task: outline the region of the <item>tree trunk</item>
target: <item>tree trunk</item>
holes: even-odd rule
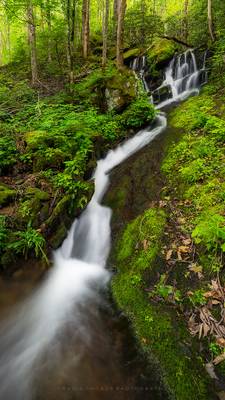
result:
[[[108,30],[109,12],[109,0],[105,0],[104,8],[103,13],[103,44],[102,63],[102,67],[105,68],[107,60],[108,34]]]
[[[82,39],[83,57],[86,59],[89,53],[89,45],[90,27],[89,19],[90,9],[90,0],[83,0],[82,11]]]
[[[118,0],[118,9],[117,28],[117,35],[116,54],[116,60],[117,68],[120,69],[122,68],[124,64],[123,53],[123,46],[124,26],[124,21],[126,9],[126,0]]]
[[[72,28],[72,15],[71,4],[71,0],[67,0],[66,10],[67,22],[67,57],[69,72],[69,80],[72,85],[74,77],[73,68],[73,46],[71,46]]]
[[[183,31],[183,38],[186,43],[188,40],[188,14],[189,0],[184,0],[184,17],[183,24],[184,22]]]
[[[49,0],[47,0],[46,7],[46,17],[48,29],[48,62],[51,62],[52,60],[52,51],[51,46],[52,48],[51,39],[51,32],[52,28],[51,21],[51,9],[50,5]]]
[[[37,59],[36,42],[36,29],[34,20],[33,5],[31,0],[29,0],[28,5],[27,11],[28,23],[28,37],[30,49],[31,64],[32,84],[34,85],[37,83],[38,79]]]
[[[208,0],[208,24],[209,32],[212,42],[216,41],[215,40],[213,25],[212,14],[212,0]]]
[[[117,28],[118,12],[118,0],[114,0],[113,5],[113,37],[116,41],[117,32]]]

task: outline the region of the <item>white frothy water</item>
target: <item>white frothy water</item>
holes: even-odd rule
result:
[[[54,341],[68,322],[72,321],[74,334],[81,335],[83,341],[88,341],[88,328],[79,307],[80,305],[84,306],[88,301],[95,302],[98,297],[99,289],[106,286],[111,276],[105,267],[110,248],[111,232],[110,228],[111,210],[100,204],[109,184],[109,172],[127,158],[153,140],[166,126],[166,117],[162,114],[157,117],[154,128],[140,131],[137,135],[108,153],[106,157],[98,162],[94,176],[95,186],[95,191],[91,201],[79,219],[74,222],[68,235],[62,246],[54,254],[54,267],[41,287],[34,293],[32,297],[22,304],[2,327],[0,333],[0,400],[28,400],[32,398],[32,387],[33,381],[38,371],[38,362],[43,353],[49,350]],[[79,356],[79,348],[76,352]]]
[[[156,108],[160,109],[174,102],[184,100],[191,95],[198,94],[201,86],[207,82],[206,60],[207,52],[204,53],[202,64],[198,69],[196,57],[194,50],[189,49],[184,53],[183,53],[178,56],[175,55],[165,70],[165,78],[161,85],[157,89],[152,92],[151,99],[151,103],[157,103]],[[149,89],[149,86],[146,80],[146,76],[148,73],[147,60],[145,56],[142,56],[134,59],[130,64],[130,67],[139,75],[142,80],[144,88],[148,93]],[[167,97],[165,100],[161,100],[161,96],[160,93]]]
[[[204,58],[202,68],[198,70],[196,58],[194,51],[189,49],[184,53],[177,57],[175,56],[170,63],[165,72],[165,79],[162,84],[157,90],[159,90],[164,87],[171,87],[172,97],[162,102],[155,107],[160,109],[176,101],[180,101],[184,100],[190,96],[190,95],[199,94],[200,87],[206,82],[207,76],[206,78],[205,67],[206,53],[204,54]],[[201,78],[204,73],[204,79]]]

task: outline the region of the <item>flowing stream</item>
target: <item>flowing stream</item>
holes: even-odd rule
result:
[[[109,151],[105,158],[98,161],[96,170],[94,174],[95,192],[89,204],[80,217],[73,224],[67,238],[61,247],[54,254],[54,267],[49,273],[46,279],[33,295],[15,309],[12,315],[2,324],[0,334],[0,400],[29,400],[34,398],[47,399],[41,395],[41,386],[37,376],[42,374],[41,365],[45,365],[47,372],[49,364],[57,363],[57,358],[64,357],[60,352],[65,351],[65,355],[71,351],[60,345],[63,336],[73,340],[73,348],[72,361],[75,366],[75,374],[72,378],[76,385],[85,385],[80,377],[79,370],[85,366],[84,348],[89,348],[94,330],[98,338],[96,352],[101,354],[101,345],[104,346],[104,332],[101,332],[101,319],[98,314],[98,310],[105,298],[102,293],[107,287],[110,277],[110,272],[105,268],[111,245],[111,234],[110,223],[112,210],[101,204],[110,182],[110,171],[129,157],[155,139],[167,126],[166,115],[159,112],[153,125],[139,132],[132,138],[120,145],[114,150]],[[188,51],[172,60],[165,72],[165,79],[161,86],[169,86],[172,96],[157,105],[158,109],[172,102],[198,92],[203,82],[201,77],[205,68],[205,57],[202,67],[198,69],[194,51]],[[147,84],[144,78],[144,72],[146,68],[146,58],[134,60],[133,69],[139,72],[147,90]],[[115,369],[111,368],[109,359],[103,359],[104,369],[109,369],[109,386],[114,380],[110,374],[116,374]],[[59,399],[69,398],[82,399],[100,397],[88,397],[84,394],[76,392],[75,397],[65,397],[54,394],[52,398]],[[133,397],[129,394],[128,399],[144,398],[142,394]],[[39,386],[36,393],[33,389]],[[90,374],[94,374],[94,366]],[[107,399],[112,398],[107,394]],[[101,374],[99,378],[101,384]]]

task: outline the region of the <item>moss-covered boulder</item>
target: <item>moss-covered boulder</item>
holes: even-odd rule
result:
[[[50,194],[40,189],[33,187],[27,187],[20,201],[19,206],[17,212],[17,217],[19,220],[22,218],[24,222],[29,223],[27,222],[31,221],[34,227],[38,227],[44,220],[48,218]]]
[[[176,43],[171,40],[157,38],[150,47],[147,52],[147,56],[148,60],[150,66],[154,66],[158,68],[163,68],[172,58],[179,47]]]
[[[118,72],[107,81],[106,86],[105,93],[107,108],[110,111],[114,110],[119,111],[123,109],[128,105],[135,99],[137,95],[138,87],[136,78],[132,72],[128,70],[124,70],[123,72]]]
[[[129,64],[130,61],[135,58],[140,56],[142,51],[141,50],[140,48],[132,48],[134,49],[130,49],[123,53],[125,54],[123,54],[124,62],[127,64],[125,65]]]
[[[7,205],[14,200],[16,195],[16,191],[7,185],[2,183],[0,185],[0,208]]]

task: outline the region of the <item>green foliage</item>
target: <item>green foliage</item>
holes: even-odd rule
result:
[[[207,303],[207,299],[205,298],[204,293],[205,291],[202,289],[198,289],[191,293],[189,297],[190,301],[192,304],[192,305],[196,307],[205,305]]]
[[[198,221],[196,226],[192,233],[194,239],[197,244],[201,243],[205,245],[208,250],[218,250],[219,246],[225,253],[225,219],[223,216],[216,213],[212,210],[210,213],[207,209],[207,212],[201,214],[197,221]]]
[[[220,103],[221,116],[214,115],[218,110],[218,105],[210,98],[208,94],[203,93],[198,97],[190,99],[180,106],[179,108],[172,112],[171,124],[177,128],[184,128],[185,134],[180,141],[172,146],[163,162],[162,170],[181,197],[193,204],[189,211],[188,218],[192,225],[192,235],[196,244],[199,244],[209,252],[218,253],[225,250],[225,223],[224,214],[225,210],[224,205],[225,194],[224,177],[224,142],[225,132],[224,111]]]
[[[155,286],[154,290],[153,291],[149,293],[149,297],[151,298],[155,296],[158,296],[162,298],[163,300],[168,301],[172,301],[181,302],[182,298],[181,291],[176,289],[176,288],[171,285],[169,285],[165,283],[166,279],[166,274],[162,274],[160,277],[159,281]]]
[[[16,144],[14,140],[14,139],[9,136],[5,136],[1,137],[0,135],[0,174],[10,169],[16,162],[16,157],[17,153]]]
[[[144,123],[151,122],[155,116],[155,112],[154,108],[152,104],[150,104],[149,100],[146,95],[145,97],[143,94],[143,97],[139,98],[128,107],[123,114],[121,118],[121,122],[122,126],[126,129],[131,128],[139,128],[144,125],[142,124]]]
[[[0,253],[2,252],[6,245],[8,236],[8,232],[6,224],[6,217],[1,215],[0,216]]]
[[[48,260],[45,251],[44,251],[46,243],[44,237],[38,232],[29,225],[28,226],[26,230],[27,231],[18,231],[13,233],[13,236],[14,240],[6,246],[10,249],[14,250],[16,254],[23,254],[25,257],[26,260],[30,251],[34,251],[36,257],[40,257],[41,256],[48,264]]]

